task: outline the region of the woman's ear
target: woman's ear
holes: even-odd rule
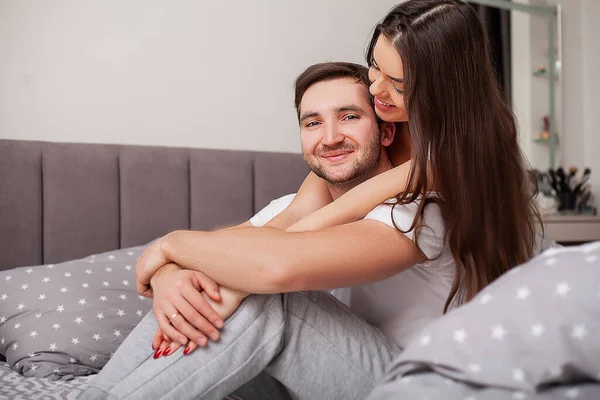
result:
[[[381,133],[381,142],[382,146],[386,147],[390,146],[393,142],[395,137],[396,131],[396,124],[391,122],[382,122],[380,127]]]

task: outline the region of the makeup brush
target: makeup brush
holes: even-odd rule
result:
[[[553,189],[558,193],[560,192],[559,188],[558,188],[556,176],[555,172],[553,169],[549,169],[548,171],[549,181]]]
[[[576,193],[578,193],[586,183],[588,181],[591,174],[591,169],[586,167],[580,181],[579,182],[575,187],[573,191]]]
[[[578,170],[578,168],[574,166],[570,166],[569,169],[569,174],[568,174],[566,183],[569,190],[572,190],[574,185],[573,184],[573,179],[575,176]]]

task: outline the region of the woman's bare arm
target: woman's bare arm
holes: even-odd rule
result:
[[[378,205],[406,190],[408,177],[412,165],[409,161],[376,176],[355,187],[334,201],[315,211],[291,226],[287,230],[291,232],[311,231],[357,221],[363,218]]]
[[[265,226],[276,228],[281,230],[285,230],[310,214],[332,202],[332,198],[324,180],[315,175],[313,172],[310,172],[298,191],[291,204],[282,212],[269,221]]]

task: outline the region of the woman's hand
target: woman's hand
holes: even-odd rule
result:
[[[223,320],[227,318],[237,309],[244,298],[248,296],[248,294],[228,288],[222,287],[220,289],[222,301],[216,301],[210,298],[206,293],[202,292],[201,294],[209,305],[216,311]],[[182,345],[176,341],[172,341],[169,337],[163,334],[160,328],[159,328],[154,338],[152,347],[156,352],[154,357],[167,356],[176,352]],[[186,346],[183,352],[186,355],[194,351],[199,346],[195,341],[190,341]]]
[[[151,280],[154,300],[153,307],[162,334],[181,344],[187,344],[189,339],[202,346],[206,344],[209,336],[213,341],[219,338],[218,328],[223,327],[223,320],[207,301],[207,298],[218,303],[221,299],[218,284],[199,271],[184,270],[174,264],[167,264],[155,273]]]

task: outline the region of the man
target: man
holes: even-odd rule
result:
[[[264,370],[281,382],[298,398],[365,398],[414,329],[441,314],[446,297],[423,287],[434,276],[423,270],[412,272],[408,269],[424,261],[408,234],[399,233],[394,223],[406,231],[413,221],[415,209],[405,206],[394,207],[394,221],[390,206],[380,206],[359,222],[312,232],[291,233],[263,226],[291,203],[293,195],[275,201],[242,226],[216,232],[175,232],[160,240],[145,252],[140,261],[142,267],[137,279],[147,285],[151,276],[156,297],[177,274],[190,273],[180,268],[201,272],[231,291],[235,309],[245,294],[235,300],[235,293],[287,293],[282,295],[249,295],[226,322],[219,340],[186,356],[183,351],[153,360],[149,345],[158,326],[155,316],[150,313],[124,342],[111,361],[93,382],[83,398],[222,398]],[[365,180],[392,167],[384,149],[394,141],[395,126],[388,123],[379,124],[373,111],[366,68],[348,63],[329,63],[309,67],[296,81],[296,100],[301,132],[302,153],[313,172],[327,181],[330,194],[334,199]],[[202,307],[188,294],[195,291],[182,287],[178,307],[166,308],[154,307],[162,331],[168,334],[179,331],[201,344],[207,343],[197,328],[211,334],[206,321],[198,321],[195,312]],[[346,307],[327,293],[314,291],[355,285],[360,306],[355,309],[373,323],[380,325],[386,336],[349,312]],[[421,296],[433,306],[416,312],[398,311],[397,288]],[[421,248],[427,257],[436,257],[444,247],[433,240]],[[217,327],[221,324],[213,314],[199,310]],[[382,308],[369,296],[379,289]],[[394,276],[405,270],[402,283]],[[443,237],[443,232],[432,231],[428,235]],[[378,280],[383,286],[363,285]],[[440,258],[447,261],[448,255],[445,251]],[[224,288],[224,302],[229,290]]]

